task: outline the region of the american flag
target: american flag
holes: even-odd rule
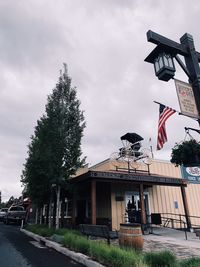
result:
[[[176,112],[176,111],[171,108],[168,107],[164,105],[160,104],[159,113],[158,130],[157,146],[157,150],[163,149],[162,148],[165,142],[167,142],[167,137],[165,125],[166,120],[172,115]]]

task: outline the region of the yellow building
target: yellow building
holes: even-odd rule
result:
[[[165,161],[151,159],[150,162],[136,162],[127,168],[127,162],[123,162],[108,159],[90,168],[81,168],[71,180],[75,190],[73,196],[72,222],[77,224],[81,223],[104,224],[109,224],[111,229],[119,229],[121,223],[129,221],[134,222],[139,222],[144,225],[151,222],[159,223],[159,219],[154,219],[161,215],[162,224],[166,226],[180,228],[191,228],[200,225],[200,209],[197,204],[200,203],[200,184],[192,184],[182,178],[180,167],[176,167],[169,162]],[[129,210],[131,205],[133,209],[132,219]]]

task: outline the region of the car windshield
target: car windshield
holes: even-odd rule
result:
[[[7,212],[8,208],[2,208],[0,211],[1,212]]]
[[[10,211],[24,211],[24,208],[19,206],[14,206],[10,208]]]

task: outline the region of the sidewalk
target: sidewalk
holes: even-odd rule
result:
[[[200,238],[196,237],[195,233],[187,232],[187,239],[186,241],[185,233],[183,231],[173,230],[175,229],[163,228],[158,227],[153,229],[153,234],[145,235],[144,236],[144,251],[147,252],[154,251],[169,250],[173,252],[179,259],[189,258],[192,257],[200,257]]]

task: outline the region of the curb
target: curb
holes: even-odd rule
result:
[[[79,253],[72,251],[53,241],[51,241],[45,238],[24,229],[20,229],[21,232],[31,237],[37,241],[41,243],[50,248],[52,248],[68,257],[77,262],[86,266],[87,267],[106,267],[101,264],[97,262],[92,260],[87,256],[81,253]]]

